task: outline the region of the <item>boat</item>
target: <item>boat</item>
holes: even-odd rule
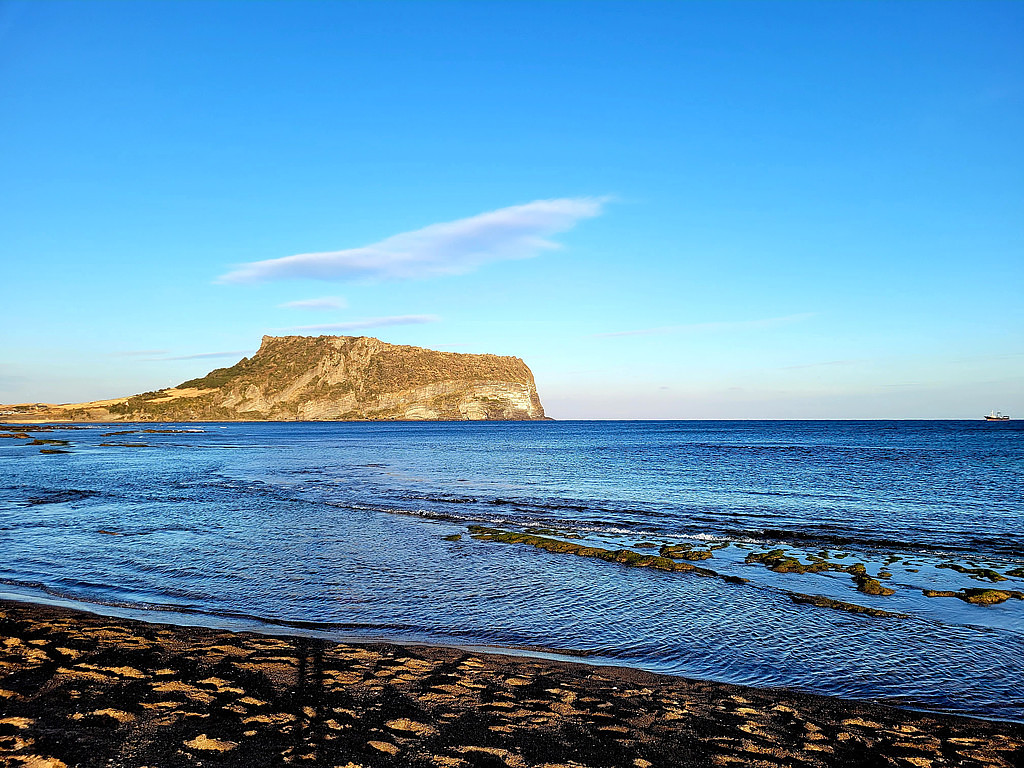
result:
[[[985,421],[1006,421],[1010,420],[1010,416],[1004,415],[1000,412],[996,411],[992,411],[989,415],[984,416]]]

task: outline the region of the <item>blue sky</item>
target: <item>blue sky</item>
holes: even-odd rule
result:
[[[0,402],[66,402],[128,394],[175,384],[253,353],[263,334],[348,334],[455,351],[515,354],[532,366],[548,414],[557,418],[976,418],[993,408],[1024,414],[1024,3],[432,3],[98,3],[0,2]]]

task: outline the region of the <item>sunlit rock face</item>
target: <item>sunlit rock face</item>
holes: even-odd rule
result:
[[[535,420],[545,418],[532,373],[521,359],[508,356],[451,353],[386,343],[371,337],[321,336],[264,337],[258,353],[228,368],[219,369],[175,387],[117,400],[61,406],[39,406],[34,413],[17,414],[26,418],[86,420],[150,420],[173,421],[214,420]]]

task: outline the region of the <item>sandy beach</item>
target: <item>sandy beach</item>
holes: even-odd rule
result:
[[[748,765],[753,766],[1016,766],[1024,759],[1024,726],[917,712],[779,690],[755,689],[606,667],[464,651],[460,649],[382,644],[340,644],[303,637],[229,632],[116,619],[69,609],[0,601],[0,755],[9,767],[258,765],[499,767]]]

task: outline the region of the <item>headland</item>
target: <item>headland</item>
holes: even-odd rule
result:
[[[323,336],[264,336],[259,350],[251,357],[172,387],[131,396],[80,403],[60,404],[35,403],[0,406],[0,419],[11,423],[139,421],[236,421],[539,420],[545,417],[532,372],[519,357],[456,353],[386,343],[371,337]]]

